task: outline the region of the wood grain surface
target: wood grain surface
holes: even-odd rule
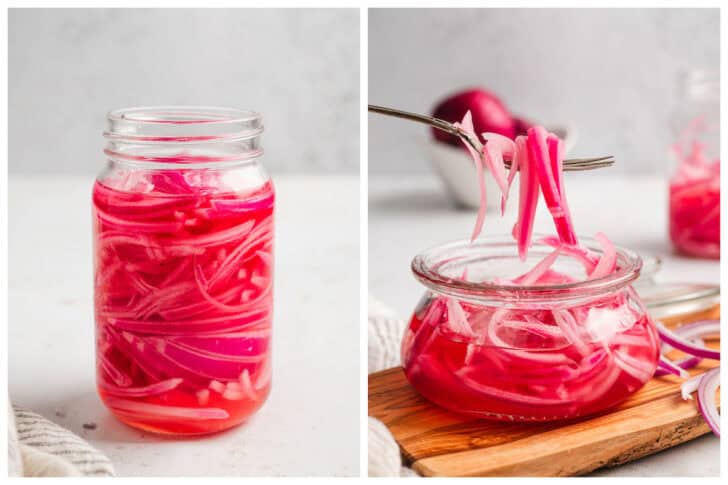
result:
[[[405,461],[424,476],[569,476],[580,475],[602,467],[619,465],[693,439],[710,431],[692,400],[684,401],[680,395],[680,379],[674,376],[654,378],[623,404],[603,414],[566,422],[546,423],[518,423],[489,421],[454,414],[425,400],[410,386],[401,367],[369,375],[369,415],[380,419],[390,430],[401,448]],[[665,322],[671,325],[707,318],[719,318],[719,306],[710,311],[676,318]],[[692,373],[699,373],[719,364],[705,359]],[[719,340],[707,344],[717,348]]]

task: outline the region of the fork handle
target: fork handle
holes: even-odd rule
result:
[[[405,111],[382,106],[372,105],[368,105],[368,111],[393,117],[405,119],[425,124],[463,139],[467,143],[478,153],[481,149],[474,143],[469,134],[452,123],[433,117]]]
[[[379,106],[370,104],[368,107],[368,111],[394,117],[401,118],[429,125],[457,136],[459,135],[457,129],[453,124],[437,118],[423,115],[387,107]]]

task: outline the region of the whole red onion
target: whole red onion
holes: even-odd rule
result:
[[[438,104],[433,111],[433,116],[449,122],[459,122],[469,109],[471,113],[475,132],[479,134],[485,132],[497,133],[512,139],[518,134],[516,121],[499,98],[492,93],[478,88],[468,90],[459,92],[445,99]],[[463,146],[458,138],[454,136],[433,128],[432,132],[436,140],[455,146]]]

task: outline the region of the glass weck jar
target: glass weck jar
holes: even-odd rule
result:
[[[584,269],[577,259],[561,253],[550,270],[579,282],[534,286],[521,286],[505,283],[506,279],[524,273],[554,248],[534,243],[525,262],[519,259],[516,244],[510,237],[482,238],[474,244],[464,241],[447,244],[424,252],[414,258],[412,265],[413,274],[427,288],[412,317],[402,342],[402,362],[407,379],[422,396],[436,404],[455,412],[487,419],[517,421],[547,421],[573,418],[598,412],[620,403],[643,386],[653,376],[659,357],[659,340],[655,326],[630,283],[639,276],[641,261],[637,254],[617,248],[617,271],[607,277],[585,281]],[[579,241],[596,254],[601,255],[599,243],[585,238]]]
[[[671,126],[674,142],[671,148],[672,164],[669,186],[669,233],[673,244],[678,251],[691,256],[719,259],[720,254],[720,96],[719,73],[703,70],[690,70],[681,73],[676,107],[673,113]]]
[[[261,406],[269,393],[271,378],[271,320],[272,316],[274,188],[262,165],[260,139],[263,127],[258,113],[222,108],[186,107],[154,107],[117,110],[108,114],[105,151],[107,164],[93,187],[93,217],[97,384],[100,397],[113,414],[127,424],[153,432],[181,435],[217,432],[243,422]]]

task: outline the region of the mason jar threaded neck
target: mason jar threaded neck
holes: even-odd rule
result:
[[[127,108],[111,111],[107,116],[107,127],[103,134],[107,141],[104,151],[111,161],[126,164],[142,164],[149,169],[149,164],[182,164],[186,166],[216,164],[234,164],[259,158],[264,154],[259,141],[264,130],[261,116],[257,112],[220,107],[173,106]]]

